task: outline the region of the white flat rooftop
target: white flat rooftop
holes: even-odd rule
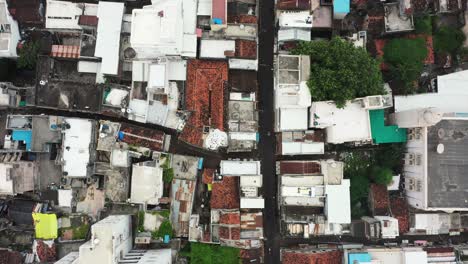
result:
[[[468,95],[462,95],[464,94],[457,95],[447,94],[427,93],[429,94],[422,94],[406,96],[394,96],[395,104],[395,112],[400,112],[420,108],[429,108],[433,107],[438,109],[443,112],[448,113],[468,113]]]
[[[308,129],[308,107],[292,106],[290,107],[282,107],[277,111],[279,111],[278,120],[277,120],[279,131],[283,131],[306,130]]]
[[[243,161],[227,160],[223,160],[220,164],[220,174],[223,175],[235,175],[233,176],[242,175],[260,175],[261,173],[260,161]]]
[[[344,108],[337,108],[334,102],[327,102],[313,102],[310,111],[310,120],[311,118],[310,126],[317,128],[326,128],[327,142],[337,144],[348,142],[363,141],[371,141],[370,120],[368,111],[362,107],[361,103],[357,102],[348,102]]]
[[[343,179],[341,185],[325,185],[326,204],[325,207],[325,214],[329,223],[343,224],[347,224],[351,223],[350,193],[350,179]]]
[[[164,55],[177,55],[196,56],[196,47],[197,43],[196,32],[196,1],[192,0],[161,0],[159,1],[153,1],[153,5],[146,6],[141,9],[134,9],[132,12],[132,18],[130,42],[132,47],[136,50],[138,58],[153,57]]]
[[[322,142],[282,142],[282,155],[305,155],[320,154],[324,154],[324,143]]]
[[[119,66],[120,36],[122,26],[122,22],[124,10],[124,3],[106,2],[101,1],[98,5],[98,11],[97,15],[99,19],[95,52],[95,57],[102,57],[101,70],[101,74],[117,75]]]
[[[162,177],[163,173],[162,169],[158,166],[147,166],[143,164],[134,164],[133,167],[131,189],[131,194],[130,198],[132,203],[140,203],[144,204],[148,203],[153,204],[157,204],[159,203],[158,199],[162,197],[163,193],[163,182]]]
[[[284,11],[279,14],[279,26],[282,27],[304,28],[312,28],[312,24],[313,18],[309,11],[301,11],[297,12],[291,11]]]
[[[64,1],[48,0],[46,6],[46,15],[45,13],[46,22],[45,27],[48,29],[82,29],[78,22],[80,15],[97,16],[98,10],[98,4],[75,3]]]
[[[68,177],[87,177],[87,169],[90,159],[90,144],[92,139],[93,125],[91,121],[86,119],[66,118],[64,121],[70,125],[70,128],[62,131],[63,135],[63,157],[62,155],[63,163],[63,171],[66,172]]]
[[[422,108],[434,107],[445,113],[468,113],[468,70],[467,70],[439,76],[437,78],[437,83],[438,93],[433,93],[422,94],[407,96],[395,96],[395,112],[399,112],[413,109]]]
[[[262,198],[241,198],[240,201],[240,208],[247,209],[263,209],[264,207],[264,199]]]
[[[235,52],[235,41],[233,40],[222,40],[208,39],[204,39],[202,40],[201,41],[200,54],[200,58],[225,58],[227,57],[225,53],[226,52]]]

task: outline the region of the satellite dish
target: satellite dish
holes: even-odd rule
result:
[[[131,59],[136,57],[136,52],[133,48],[129,47],[124,50],[124,57],[127,59]]]
[[[440,143],[437,145],[437,149],[436,150],[438,154],[443,154],[445,149],[445,148],[444,144]]]

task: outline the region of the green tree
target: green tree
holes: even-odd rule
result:
[[[403,83],[405,89],[403,91],[404,95],[413,91],[414,83],[420,76],[424,66],[424,61],[427,56],[427,50],[425,40],[422,38],[409,39],[403,38],[397,38],[389,41],[384,48],[384,55],[383,57],[385,62],[389,67],[390,72],[395,78]]]
[[[374,182],[378,184],[384,185],[386,186],[391,183],[393,178],[393,174],[392,170],[388,168],[384,168],[376,166],[374,166],[370,171],[371,175],[370,175]]]
[[[464,42],[466,37],[464,33],[460,29],[456,28],[443,26],[436,31],[434,38],[434,48],[436,52],[445,52],[453,54],[459,50],[462,46]]]
[[[174,177],[174,172],[173,168],[164,168],[163,171],[163,181],[166,183],[171,183]]]
[[[168,220],[166,220],[162,222],[158,230],[153,233],[152,236],[152,237],[157,238],[164,238],[165,235],[169,235],[172,239],[173,235],[173,229],[170,221]]]
[[[337,106],[341,108],[345,106],[347,100],[372,95],[385,94],[381,72],[379,66],[379,61],[371,57],[364,49],[355,47],[353,44],[336,37],[329,41],[300,42],[297,48],[293,50],[293,54],[298,54],[309,55],[311,59],[311,67],[310,78],[307,83],[314,101],[331,100],[336,102]]]
[[[418,17],[415,18],[415,27],[416,33],[421,34],[427,34],[432,35],[432,17],[427,15],[426,16]]]
[[[19,55],[17,63],[17,67],[21,69],[27,69],[31,70],[35,68],[36,66],[37,58],[40,46],[39,42],[35,41],[31,42],[26,42],[19,51]]]
[[[352,175],[350,179],[350,188],[351,204],[353,205],[357,203],[362,199],[367,197],[369,188],[369,179],[366,174],[363,174],[359,175]]]
[[[137,216],[138,218],[138,223],[137,230],[140,232],[144,232],[144,224],[145,212],[143,211],[139,211]]]
[[[221,245],[215,245],[200,243],[190,243],[190,254],[186,254],[190,257],[190,263],[197,264],[236,264],[240,263],[240,251],[238,248],[219,246]]]

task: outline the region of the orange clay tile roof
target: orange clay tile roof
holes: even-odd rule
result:
[[[239,39],[235,41],[235,57],[247,59],[256,59],[257,57],[257,45],[256,41],[245,40],[241,40]]]
[[[401,197],[397,197],[390,200],[391,211],[393,217],[398,219],[399,229],[399,231],[400,235],[401,235],[408,232],[409,230],[409,212],[408,205],[406,199]]]
[[[240,240],[240,227],[236,227],[220,226],[219,229],[219,237],[220,239],[229,240]]]
[[[214,172],[215,174],[215,169],[205,168],[203,172],[202,182],[205,184],[211,184],[213,180]]]
[[[235,211],[237,212],[221,212],[220,217],[219,224],[231,224],[240,225],[240,215],[239,211]]]
[[[152,150],[160,151],[163,149],[164,137],[164,133],[160,131],[152,129],[149,129],[142,127],[130,125],[126,123],[122,123],[120,130],[124,134],[122,141],[128,144],[142,147],[146,147]]]
[[[282,252],[282,264],[342,264],[342,252],[335,250],[336,251],[313,252]]]
[[[199,146],[203,146],[203,130],[204,126],[208,126],[224,131],[224,86],[228,79],[228,66],[227,62],[223,61],[195,60],[189,60],[187,68],[188,73],[186,91],[186,107],[188,111],[191,111],[191,115],[182,133],[180,139],[193,145]]]
[[[228,16],[228,23],[235,23],[252,24],[257,24],[257,17],[253,15],[231,15],[233,16]]]
[[[434,64],[434,56],[433,43],[433,39],[431,35],[420,35],[422,34],[417,35],[411,34],[404,37],[407,38],[412,39],[421,37],[425,39],[428,54],[424,62],[426,64]],[[376,39],[374,42],[378,58],[379,57],[383,57],[384,53],[384,48],[388,40],[384,39]],[[388,66],[386,65],[382,61],[381,68],[384,70],[388,69]]]
[[[211,204],[211,208],[216,209],[236,209],[240,207],[239,186],[239,177],[224,177],[222,181],[213,183],[211,199],[210,204]]]
[[[372,200],[370,206],[374,207],[370,209],[373,210],[374,214],[378,216],[387,215],[387,213],[389,209],[389,198],[388,194],[387,187],[383,185],[373,184],[371,184],[369,194]]]

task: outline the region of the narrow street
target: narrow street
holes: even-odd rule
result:
[[[260,0],[259,7],[260,12],[259,17],[259,45],[258,49],[259,65],[258,71],[259,93],[259,102],[261,110],[259,119],[260,129],[260,133],[259,152],[262,164],[263,186],[263,192],[265,199],[264,221],[265,251],[265,263],[271,264],[276,263],[280,263],[280,253],[279,248],[280,244],[279,225],[279,215],[277,212],[277,183],[275,173],[275,141],[273,125],[274,124],[273,99],[273,69],[274,25],[274,1],[270,0]]]

